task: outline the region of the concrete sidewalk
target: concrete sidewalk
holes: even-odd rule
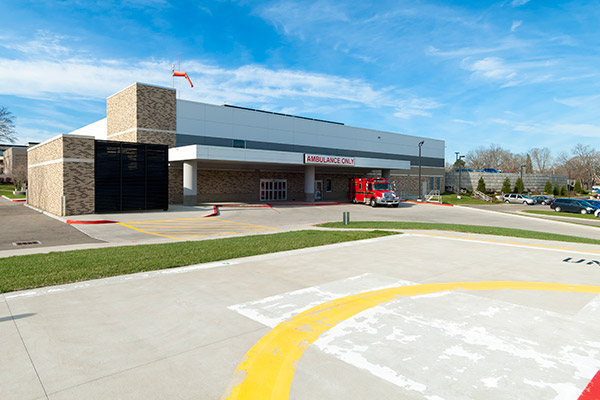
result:
[[[600,291],[600,254],[595,246],[514,239],[496,240],[486,236],[430,233],[390,237],[72,284],[4,294],[0,303],[0,341],[4,353],[0,369],[0,399],[216,399],[245,381],[234,373],[247,352],[277,324],[323,302],[377,289],[398,288],[427,283],[509,281],[507,290],[446,290],[435,294],[399,296],[339,322],[304,350],[296,369],[279,371],[293,375],[289,398],[298,399],[435,399],[577,398],[600,368],[600,295],[579,290],[574,285],[595,285]],[[522,290],[517,282],[566,283],[575,290]],[[246,375],[275,373],[267,370],[248,370]]]

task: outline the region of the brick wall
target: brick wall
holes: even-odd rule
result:
[[[62,135],[28,149],[29,168],[29,179],[27,199],[28,204],[54,214],[62,216],[93,213],[95,192],[94,185],[94,138]],[[64,196],[64,205],[60,198]]]
[[[487,191],[494,191],[500,193],[505,179],[508,178],[511,184],[511,191],[520,175],[519,173],[495,173],[473,172],[460,172],[461,188],[471,191],[476,189],[480,178],[483,177]],[[525,191],[538,192],[543,191],[546,182],[549,181],[553,184],[558,184],[560,186],[567,184],[567,177],[564,175],[540,174],[523,174],[523,182]],[[449,186],[458,187],[459,176],[459,172],[446,172],[446,181]]]
[[[183,166],[169,166],[169,204],[183,204]]]
[[[12,177],[20,167],[27,167],[27,148],[10,148],[4,151],[4,174],[10,177]]]
[[[107,99],[107,138],[111,140],[157,144],[165,144],[171,147],[175,147],[176,141],[176,94],[175,90],[136,83]]]

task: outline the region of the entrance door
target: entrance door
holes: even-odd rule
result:
[[[315,200],[322,200],[323,198],[323,181],[321,180],[315,180]]]
[[[260,201],[268,201],[287,200],[287,179],[260,179]]]

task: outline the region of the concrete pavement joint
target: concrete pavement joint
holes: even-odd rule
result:
[[[443,235],[431,233],[411,233],[406,235],[415,236],[432,237],[436,238],[469,242],[506,246],[513,247],[520,247],[525,248],[530,247],[543,250],[548,250],[560,252],[590,254],[588,253],[596,254],[600,254],[600,250],[591,250],[577,249],[565,247],[553,247],[540,244],[531,244],[514,242],[502,241],[490,239],[483,239],[471,237],[461,237],[449,235]]]
[[[564,223],[569,223],[574,224],[581,227],[590,227],[593,229],[599,229],[593,225],[584,224],[568,221],[562,221],[529,215],[521,215],[520,213],[516,213],[505,211],[497,211],[481,209],[481,208],[470,207],[462,205],[456,205],[456,207],[463,208],[471,210],[477,210],[486,213],[496,213],[496,214],[500,213],[509,216],[527,218],[546,221],[548,222],[561,224]]]
[[[23,346],[33,369],[34,370],[39,383],[44,393],[46,399],[49,399],[48,394],[33,360],[16,321],[13,314],[7,299],[6,296],[3,296],[6,305],[14,325]]]
[[[268,327],[261,327],[256,329],[247,331],[222,339],[201,345],[156,359],[114,372],[68,387],[51,392],[50,395],[54,395],[74,388],[115,376],[163,361],[177,357],[188,353],[233,339],[257,332],[263,330],[268,330]],[[45,398],[49,398],[47,394]]]

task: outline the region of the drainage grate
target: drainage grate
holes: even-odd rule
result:
[[[20,246],[33,245],[37,245],[41,244],[41,242],[36,240],[31,240],[33,241],[27,241],[13,242],[12,244],[15,246]]]

